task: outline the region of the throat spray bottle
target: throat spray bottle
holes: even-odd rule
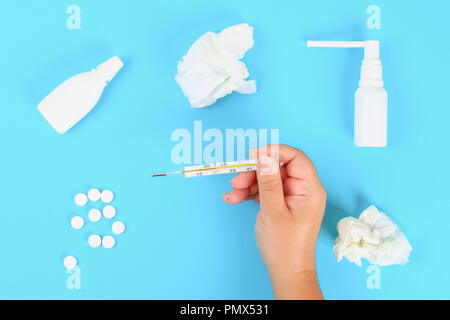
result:
[[[364,58],[361,69],[361,75],[358,88],[355,94],[354,138],[355,145],[359,147],[385,147],[387,144],[387,107],[388,99],[387,94],[384,88],[384,83],[382,79],[382,67],[379,53],[380,41],[308,41],[306,46],[311,47],[338,48],[364,48]]]

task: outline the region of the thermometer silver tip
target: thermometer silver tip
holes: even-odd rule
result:
[[[154,174],[152,174],[152,177],[159,177],[171,175],[181,174],[185,172],[182,171],[178,171],[174,172],[169,172]]]
[[[169,174],[167,173],[159,173],[157,174],[152,174],[152,177],[157,177],[166,176]]]

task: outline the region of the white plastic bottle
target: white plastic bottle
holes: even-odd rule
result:
[[[369,86],[362,86],[355,92],[355,111],[354,134],[354,142],[357,147],[385,147],[387,144],[387,94],[383,87]]]
[[[52,126],[58,133],[63,134],[71,128],[93,109],[100,98],[106,85],[113,79],[116,74],[123,66],[123,62],[116,56],[103,63],[91,71],[79,74],[70,78],[61,84],[44,99],[39,104],[37,108],[42,115]]]
[[[387,144],[387,108],[388,98],[387,93],[383,87],[384,85],[382,78],[382,66],[379,57],[379,41],[308,41],[308,47],[315,47],[354,48],[364,48],[364,58],[361,69],[361,77],[358,88],[355,94],[354,138],[354,144],[359,147],[385,147]]]

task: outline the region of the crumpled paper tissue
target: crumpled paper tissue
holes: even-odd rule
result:
[[[337,228],[339,235],[333,250],[339,263],[344,256],[351,262],[361,266],[361,259],[365,258],[372,264],[383,266],[397,264],[401,265],[406,264],[409,260],[409,255],[412,249],[410,244],[397,225],[384,213],[380,211],[374,206],[370,206],[360,215],[359,219],[352,217],[345,218],[339,221]]]
[[[251,94],[256,92],[256,83],[254,80],[246,81],[249,75],[246,65],[240,61],[248,50],[253,46],[253,28],[244,23],[229,27],[218,33],[208,32],[197,40],[190,48],[188,52],[178,64],[178,73],[175,77],[175,79],[190,102],[192,108],[202,108],[213,104],[219,99],[235,91],[245,94]]]

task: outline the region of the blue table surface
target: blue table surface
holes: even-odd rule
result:
[[[47,1],[5,1],[0,12],[1,48],[0,186],[1,218],[0,247],[0,298],[57,299],[273,299],[269,280],[255,243],[253,226],[259,207],[253,202],[231,207],[222,202],[221,194],[229,190],[230,175],[190,179],[175,177],[152,179],[150,173],[178,168],[171,161],[171,133],[178,128],[193,130],[194,120],[202,120],[204,129],[280,129],[280,142],[303,149],[313,160],[328,194],[327,208],[317,247],[318,276],[326,299],[450,298],[449,246],[450,206],[448,199],[450,173],[449,130],[450,44],[448,40],[450,2],[440,1],[237,1]],[[224,28],[245,21],[254,27],[254,46],[243,59],[259,87],[255,95],[232,94],[206,109],[192,109],[174,79],[177,63],[196,39],[208,31],[218,32]],[[393,217],[414,247],[408,265],[381,267],[381,290],[371,290],[366,286],[368,261],[360,267],[345,261],[338,263],[332,251],[338,220],[346,216],[356,216],[372,203]],[[380,40],[385,86],[389,96],[389,146],[381,150],[353,147],[354,92],[357,88],[363,52],[356,49],[313,49],[305,47],[307,39],[328,40]],[[115,55],[121,57],[126,65],[106,89],[99,103],[88,116],[66,134],[58,135],[36,110],[37,104],[60,83],[71,76],[89,69]],[[69,226],[70,217],[77,214],[87,217],[87,208],[74,206],[73,196],[92,187],[114,190],[118,218],[127,224],[127,232],[117,237],[116,247],[110,250],[88,247],[87,238],[91,232],[107,233],[110,227],[106,219],[76,231]],[[81,275],[81,290],[69,290],[66,285],[67,274],[61,260],[68,254],[78,257]],[[66,8],[73,3],[81,8],[81,30],[68,30]],[[366,8],[373,3],[381,8],[381,30],[368,30]]]

